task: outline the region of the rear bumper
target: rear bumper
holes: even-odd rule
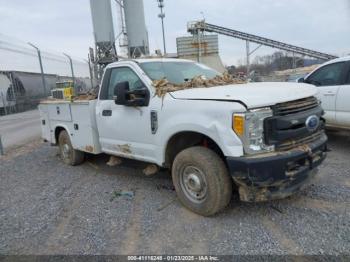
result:
[[[258,202],[283,198],[289,196],[303,188],[307,183],[317,172],[317,167],[323,162],[326,157],[327,145],[327,136],[323,135],[318,141],[286,152],[278,152],[252,157],[243,157],[237,158],[231,157],[227,157],[227,162],[229,169],[234,181],[238,185],[240,197],[242,201],[251,202]]]

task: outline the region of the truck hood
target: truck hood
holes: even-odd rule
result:
[[[171,92],[171,94],[175,99],[194,100],[205,100],[228,101],[238,101],[244,103],[249,108],[255,108],[276,105],[274,104],[296,100],[317,95],[317,89],[311,85],[298,83],[270,82],[265,82],[263,83],[258,83],[238,84],[205,88],[195,88]]]

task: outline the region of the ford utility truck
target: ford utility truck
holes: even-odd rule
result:
[[[190,210],[204,216],[210,216],[224,209],[230,201],[233,189],[238,191],[241,201],[256,202],[282,198],[291,195],[304,187],[317,172],[318,167],[326,157],[327,145],[327,137],[324,131],[323,109],[315,96],[317,92],[313,86],[300,83],[257,83],[195,87],[170,91],[160,97],[154,84],[156,80],[165,79],[170,83],[179,86],[198,76],[209,81],[220,74],[206,66],[191,61],[174,59],[138,59],[121,61],[111,64],[106,67],[97,99],[78,99],[70,101],[50,99],[41,102],[39,106],[42,128],[42,138],[54,145],[58,145],[62,160],[68,165],[77,165],[83,162],[85,153],[94,154],[104,153],[113,156],[144,161],[159,167],[170,169],[174,186],[180,202]]]

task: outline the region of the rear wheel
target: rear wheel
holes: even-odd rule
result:
[[[84,153],[73,148],[68,133],[65,131],[61,131],[59,135],[59,144],[60,156],[63,161],[67,164],[73,166],[81,164],[84,160]]]
[[[224,209],[230,202],[232,194],[232,180],[229,176],[227,169],[223,161],[216,153],[209,149],[204,147],[193,147],[184,150],[177,155],[174,161],[172,169],[172,176],[174,185],[179,199],[183,205],[195,213],[205,216],[210,216]]]

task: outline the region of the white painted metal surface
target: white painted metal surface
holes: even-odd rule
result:
[[[45,141],[51,141],[51,136],[50,119],[48,109],[48,105],[46,105],[40,104],[39,107],[40,118],[41,124],[41,129],[42,137],[44,140]]]
[[[316,88],[315,88],[310,85],[294,83],[280,83],[255,83],[234,85],[222,86],[210,88],[200,88],[183,90],[172,93],[175,98],[182,99],[209,99],[218,100],[241,101],[249,107],[247,108],[255,108],[274,105],[275,104],[299,99],[315,95],[317,92]]]
[[[336,117],[337,125],[338,125],[349,128],[350,130],[350,82],[349,84],[341,86],[339,91],[338,92],[336,104]]]
[[[90,101],[78,101],[72,103],[68,101],[43,101],[39,106],[42,129],[42,138],[54,144],[58,143],[55,132],[59,128],[65,129],[70,135],[72,144],[74,148],[85,152],[96,154],[102,153],[99,143],[99,137],[97,129],[95,114],[96,100],[92,100]],[[60,114],[57,114],[57,107],[60,111]],[[44,126],[43,125],[43,120],[47,120]]]
[[[343,63],[344,67],[343,71],[342,78],[343,83],[336,85],[326,85],[318,86],[317,88],[319,92],[318,97],[322,103],[322,107],[324,108],[325,112],[325,117],[327,125],[332,127],[350,129],[350,66],[350,56],[345,56],[347,57],[338,58],[327,62],[317,68],[307,76],[305,78],[306,82],[310,79],[317,73],[321,70],[329,66],[339,63]]]
[[[270,106],[277,103],[289,101],[314,95],[317,91],[312,86],[301,84],[283,84],[269,83],[193,89],[169,93],[163,98],[154,95],[155,91],[152,82],[136,63],[132,61],[121,61],[108,66],[107,69],[112,69],[120,67],[127,67],[134,71],[139,79],[151,93],[150,104],[146,107],[129,107],[116,105],[114,99],[99,99],[95,101],[87,101],[78,103],[62,102],[70,106],[72,114],[72,121],[57,121],[50,118],[51,136],[51,142],[56,143],[54,135],[56,126],[64,128],[71,134],[73,148],[88,152],[87,146],[92,146],[95,154],[103,152],[113,155],[155,163],[161,166],[165,161],[165,155],[167,144],[172,137],[180,132],[189,131],[200,133],[209,137],[219,146],[225,156],[243,156],[243,148],[241,140],[232,129],[232,117],[234,113],[248,111],[241,101],[251,107]],[[157,112],[157,132],[152,134],[150,112]],[[79,123],[79,130],[74,130],[74,123]],[[46,103],[56,105],[56,101]],[[157,60],[152,61],[171,61],[171,60]],[[102,114],[107,110],[109,114]]]
[[[48,110],[49,118],[52,120],[69,122],[72,121],[71,107],[70,104],[49,104],[48,106]]]

